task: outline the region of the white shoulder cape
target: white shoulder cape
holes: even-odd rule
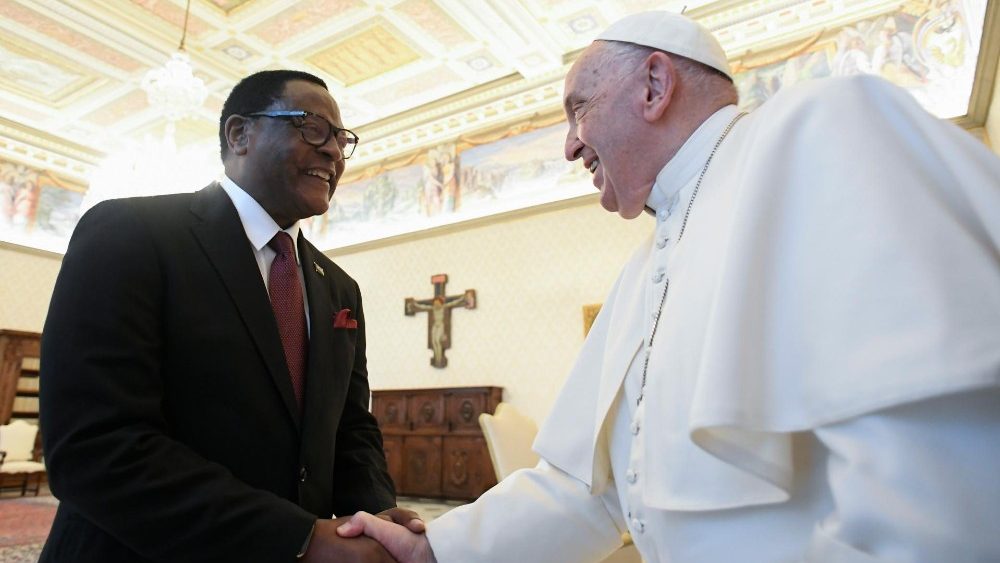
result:
[[[924,112],[907,93],[873,76],[818,80],[782,92],[735,126],[715,157],[669,267],[670,292],[650,360],[646,399],[646,484],[644,503],[667,510],[706,510],[780,502],[788,499],[793,474],[791,434],[905,403],[1000,384],[1000,160],[967,133]],[[603,490],[610,475],[604,425],[629,363],[646,336],[643,297],[650,266],[649,242],[623,268],[534,447],[547,461],[586,483],[594,494]]]

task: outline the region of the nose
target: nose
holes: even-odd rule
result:
[[[564,156],[569,161],[573,161],[581,157],[581,153],[585,145],[579,139],[576,134],[576,128],[571,126],[568,131],[564,147]]]
[[[344,161],[344,153],[337,139],[336,135],[333,135],[327,142],[316,148],[320,152],[328,155],[335,161]]]

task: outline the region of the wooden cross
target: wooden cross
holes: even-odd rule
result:
[[[419,312],[428,312],[428,348],[434,352],[429,364],[437,368],[443,368],[447,366],[447,359],[443,352],[450,347],[451,309],[460,306],[469,309],[476,309],[476,293],[474,289],[467,289],[462,295],[447,296],[445,288],[448,278],[447,274],[438,274],[431,277],[431,282],[434,286],[434,295],[431,299],[419,300],[412,298],[405,298],[404,310],[405,316],[412,316]]]

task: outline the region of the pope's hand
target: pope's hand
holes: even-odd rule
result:
[[[400,563],[437,563],[426,536],[422,533],[423,522],[418,520],[421,533],[415,533],[418,526],[413,525],[413,519],[406,523],[407,527],[397,524],[398,520],[384,513],[377,516],[362,511],[357,513],[337,528],[337,533],[343,537],[355,537],[362,534],[378,542]]]

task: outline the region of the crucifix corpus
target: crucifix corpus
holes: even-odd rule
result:
[[[448,279],[447,274],[438,274],[431,277],[431,282],[434,286],[434,295],[431,299],[419,300],[412,298],[405,298],[404,311],[406,316],[412,316],[419,312],[428,312],[428,348],[434,352],[429,364],[437,368],[443,368],[447,366],[447,359],[444,354],[445,350],[451,347],[450,342],[451,320],[451,309],[461,306],[467,309],[476,309],[476,293],[474,289],[467,289],[462,295],[447,296],[445,287]]]

